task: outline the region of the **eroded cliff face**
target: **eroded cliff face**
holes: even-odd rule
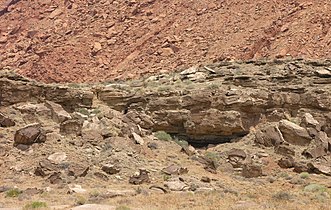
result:
[[[270,178],[286,170],[294,174],[305,172],[319,174],[317,181],[322,183],[324,175],[331,176],[330,158],[331,148],[331,94],[331,61],[276,60],[274,61],[230,62],[190,68],[181,72],[148,77],[137,80],[111,82],[102,84],[44,84],[29,80],[11,72],[2,72],[0,76],[0,156],[0,166],[10,172],[0,175],[1,179],[30,174],[29,181],[40,188],[39,184],[65,186],[55,192],[62,194],[61,189],[78,190],[69,184],[81,179],[82,183],[99,180],[102,186],[108,186],[112,179],[114,186],[121,187],[127,183],[136,185],[153,183],[146,191],[153,193],[151,189],[156,186],[164,192],[178,191],[215,190],[223,189],[219,184],[206,178],[205,174],[216,179],[223,179],[224,174],[239,174],[246,179],[266,177]],[[171,177],[166,181],[160,172]],[[15,183],[14,179],[7,183]],[[197,178],[203,174],[204,178]]]
[[[133,84],[129,86],[122,85],[116,89],[114,85],[103,87],[95,91],[98,99],[116,110],[125,112],[127,116],[147,129],[158,130],[164,130],[170,133],[186,136],[189,141],[205,141],[209,143],[220,143],[229,139],[247,134],[250,128],[265,122],[275,122],[285,119],[299,118],[306,113],[311,113],[321,121],[323,130],[330,135],[329,116],[331,99],[329,98],[331,70],[329,61],[319,62],[297,61],[290,61],[227,63],[214,64],[208,67],[191,68],[179,74],[155,76],[139,82],[142,84]]]
[[[331,61],[303,61],[299,60],[291,61],[278,60],[280,61],[238,62],[221,63],[200,67],[193,67],[180,73],[154,76],[140,80],[117,83],[86,85],[81,88],[76,88],[80,85],[46,85],[30,81],[16,75],[12,75],[8,73],[1,76],[1,105],[8,105],[29,101],[41,101],[50,100],[62,105],[65,109],[71,112],[78,108],[91,108],[93,100],[103,103],[116,110],[121,112],[128,118],[145,129],[155,131],[162,130],[185,138],[189,141],[202,141],[208,143],[220,143],[225,142],[233,138],[240,137],[249,133],[251,127],[267,122],[277,122],[283,119],[301,118],[306,113],[310,113],[320,121],[322,130],[330,135],[331,131],[329,123],[330,119],[331,100],[330,93]]]

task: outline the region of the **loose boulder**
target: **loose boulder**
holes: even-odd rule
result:
[[[30,145],[34,143],[42,143],[46,141],[46,137],[45,133],[41,127],[41,125],[39,124],[32,124],[30,125],[29,125],[16,131],[14,139],[15,144],[19,144]]]
[[[284,141],[283,137],[277,125],[270,123],[269,125],[269,123],[257,129],[255,133],[255,142],[261,145],[268,147],[276,146],[280,144]]]
[[[254,164],[245,164],[243,167],[242,172],[242,176],[246,178],[252,178],[259,177],[263,175],[262,171],[262,167],[260,165]]]
[[[279,128],[284,138],[284,140],[291,144],[295,145],[304,146],[309,145],[312,139],[306,129],[294,123],[287,120],[281,120],[279,124]]]
[[[0,127],[10,127],[15,126],[16,122],[15,124],[15,121],[9,118],[4,116],[4,115],[0,113]]]

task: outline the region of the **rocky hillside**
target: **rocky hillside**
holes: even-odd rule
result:
[[[199,67],[193,67],[178,73],[164,74],[123,82],[85,85],[73,83],[65,85],[49,85],[32,81],[9,71],[0,74],[0,202],[0,207],[32,206],[37,204],[62,209],[167,209],[330,209],[330,178],[331,126],[330,105],[331,61],[277,60],[265,62],[221,62]]]
[[[131,78],[139,75],[152,74],[186,68],[213,61],[292,57],[313,59],[330,58],[330,42],[331,38],[330,25],[330,18],[331,4],[329,0],[314,1],[300,0],[247,1],[241,0],[234,1],[224,0],[179,1],[175,0],[160,1],[150,0],[138,0],[118,1],[108,0],[94,1],[24,0],[1,0],[0,5],[0,68],[8,66],[16,70],[22,75],[45,82],[78,82],[105,81],[117,78]]]

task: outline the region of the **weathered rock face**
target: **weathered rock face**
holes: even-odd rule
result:
[[[164,130],[169,133],[182,137],[191,142],[220,143],[242,136],[250,132],[250,128],[267,121],[276,123],[265,125],[255,133],[257,143],[266,147],[276,146],[285,141],[291,144],[306,146],[312,141],[315,130],[331,134],[331,119],[328,115],[331,103],[328,93],[331,89],[322,74],[314,74],[314,72],[322,72],[329,64],[317,65],[313,62],[298,61],[287,62],[283,61],[271,62],[253,62],[245,63],[227,62],[213,65],[211,70],[197,68],[193,71],[189,70],[180,75],[157,76],[139,82],[141,86],[131,86],[127,84],[115,84],[104,86],[97,85],[93,87],[94,94],[86,87],[86,91],[60,86],[45,85],[33,83],[19,76],[9,74],[0,77],[1,97],[3,104],[11,104],[28,100],[37,101],[50,100],[47,106],[52,112],[53,118],[58,121],[70,120],[70,116],[64,110],[71,111],[78,107],[91,107],[93,95],[110,107],[124,113],[129,125],[138,125],[142,128],[154,131]],[[208,87],[204,84],[195,81],[191,84],[195,77],[190,74],[204,73],[206,80],[212,81]],[[296,118],[303,109],[308,111],[301,118],[297,125],[284,119]],[[316,114],[324,122],[319,125],[315,118]],[[148,86],[156,80],[161,89],[154,86]],[[63,124],[61,130],[64,131],[67,124]],[[53,102],[62,105],[63,111],[59,105],[55,106]],[[174,82],[180,88],[174,88]],[[110,136],[102,132],[103,137]],[[131,133],[130,129],[123,133]],[[314,113],[314,118],[310,113]]]
[[[32,82],[22,77],[12,73],[2,73],[0,76],[0,105],[9,105],[18,103],[23,102],[36,102],[40,101],[47,100],[60,104],[67,110],[71,110],[72,112],[75,108],[82,107],[91,107],[92,103],[93,96],[93,92],[89,91],[85,91],[62,86],[46,85]]]
[[[193,86],[187,85],[178,89],[170,87],[174,81],[187,80],[194,81],[186,74],[191,74],[189,70],[183,73],[186,77],[153,77],[153,81],[158,80],[159,84],[167,87],[165,91],[150,90],[146,91],[130,91],[129,87],[124,90],[109,87],[96,89],[97,98],[113,108],[126,113],[131,120],[137,123],[143,128],[156,130],[163,130],[177,135],[186,137],[188,141],[219,143],[238,136],[244,135],[249,132],[249,128],[265,121],[275,122],[297,116],[302,109],[310,111],[302,117],[302,123],[297,125],[287,121],[282,121],[279,126],[267,126],[256,134],[257,142],[266,146],[274,146],[283,141],[287,141],[292,144],[308,145],[312,138],[301,126],[320,130],[322,127],[327,134],[331,134],[331,127],[326,123],[317,126],[315,118],[309,113],[318,113],[319,118],[325,118],[330,110],[331,100],[328,95],[331,88],[328,81],[319,74],[314,74],[314,70],[322,70],[328,66],[316,65],[312,62],[293,61],[289,62],[278,61],[274,63],[231,63],[214,65],[211,72],[196,69],[193,74],[200,71],[207,75],[206,79],[214,82],[208,87],[201,85],[197,82]],[[145,80],[144,86],[148,87],[149,80]],[[235,72],[240,70],[240,74]],[[296,140],[297,136],[301,139]]]
[[[44,132],[42,129],[40,124],[31,124],[33,125],[29,125],[15,132],[14,142],[17,144],[29,145],[35,143],[41,143],[46,141],[46,137]]]

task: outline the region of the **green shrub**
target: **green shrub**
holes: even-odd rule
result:
[[[90,115],[89,111],[85,108],[79,108],[77,109],[76,110],[76,111],[84,115],[90,116],[88,115]]]
[[[219,153],[215,152],[207,151],[204,156],[206,158],[212,161],[216,161],[217,162],[220,158],[220,157]]]
[[[155,133],[154,134],[154,135],[157,139],[165,141],[171,141],[172,139],[171,135],[170,135],[164,131],[159,131]]]
[[[304,191],[309,192],[326,192],[327,190],[327,189],[324,185],[316,184],[311,184],[307,185],[304,189]]]
[[[301,172],[299,176],[301,177],[299,178],[306,179],[309,177],[309,173],[305,172],[302,172],[302,174]]]
[[[26,205],[25,206],[23,209],[26,210],[34,209],[47,208],[47,204],[45,202],[35,201],[31,203]]]
[[[181,140],[175,139],[174,142],[175,142],[183,148],[185,148],[189,146],[189,143],[187,141],[183,140]]]
[[[171,179],[171,175],[165,174],[163,176],[163,180],[165,181],[169,181]]]
[[[86,202],[87,201],[86,198],[80,195],[77,195],[75,201],[77,206],[78,205],[84,205]]]
[[[281,201],[287,201],[292,199],[293,197],[292,195],[287,192],[280,191],[282,192],[278,192],[272,196],[273,199]]]
[[[6,196],[4,197],[18,197],[22,192],[22,191],[16,188],[12,188],[14,189],[11,189],[7,191],[6,192]]]

